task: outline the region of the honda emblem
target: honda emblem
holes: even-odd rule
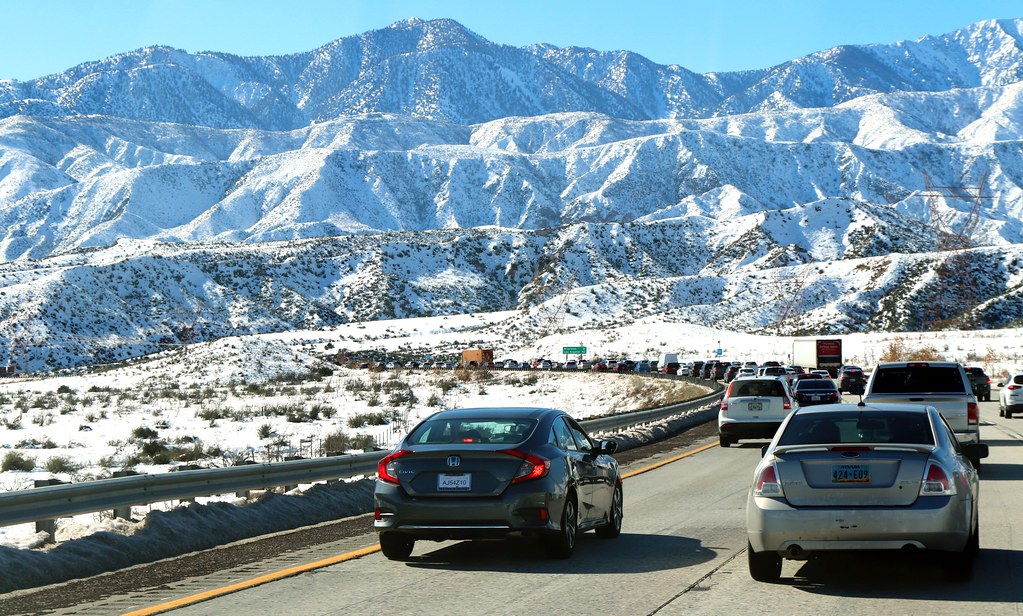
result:
[[[452,455],[447,458],[447,465],[450,467],[458,467],[461,462],[460,456]]]

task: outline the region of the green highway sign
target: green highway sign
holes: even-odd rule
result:
[[[574,354],[580,355],[587,353],[587,348],[582,346],[578,347],[563,347],[563,354],[567,355]]]

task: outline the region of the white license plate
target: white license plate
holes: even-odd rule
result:
[[[759,412],[763,410],[763,402],[750,402],[748,405],[748,410],[751,412]]]
[[[819,401],[821,400],[821,396],[817,395],[811,395],[810,398],[811,401]]]
[[[832,483],[870,483],[870,469],[869,465],[832,465]]]
[[[451,491],[467,491],[471,490],[471,474],[440,474],[438,477],[438,490]]]

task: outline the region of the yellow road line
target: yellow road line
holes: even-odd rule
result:
[[[126,613],[122,616],[147,616],[164,612],[194,604],[199,602],[289,577],[364,556],[381,550],[378,545],[374,545],[337,556],[315,562],[293,567],[227,586],[193,595],[139,610]]]
[[[122,616],[148,616],[169,611],[242,590],[336,564],[371,554],[380,551],[378,544],[315,562],[293,567],[227,586],[123,614]],[[651,471],[717,446],[718,442],[707,445],[622,475],[622,480]]]

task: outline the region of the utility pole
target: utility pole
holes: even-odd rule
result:
[[[935,250],[938,261],[934,271],[934,283],[925,301],[921,327],[924,332],[950,328],[970,329],[977,327],[976,314],[971,311],[976,304],[973,284],[977,278],[973,273],[973,256],[969,249],[975,246],[974,234],[979,223],[979,213],[983,203],[995,197],[983,193],[988,174],[983,175],[978,185],[936,185],[925,172],[925,190],[922,194],[927,201],[931,227],[935,234]],[[950,199],[966,202],[968,207],[965,212],[947,206]]]

